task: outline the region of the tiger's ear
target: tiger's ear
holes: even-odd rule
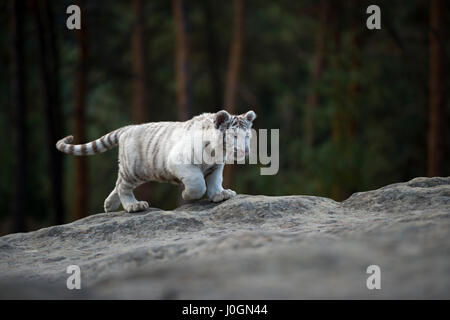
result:
[[[230,114],[226,111],[224,110],[220,110],[222,111],[217,112],[215,116],[214,125],[215,123],[215,128],[218,129],[224,126],[231,118]]]
[[[244,116],[247,121],[252,122],[257,118],[256,113],[252,110],[251,110],[247,112]]]

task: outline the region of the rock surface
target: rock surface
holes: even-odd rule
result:
[[[292,299],[315,298],[361,299],[406,298],[450,298],[450,177],[444,178],[417,178],[405,183],[394,184],[372,191],[357,193],[340,203],[324,198],[308,196],[289,196],[279,197],[239,195],[232,199],[218,204],[201,201],[183,206],[173,211],[163,211],[153,208],[146,212],[130,214],[123,212],[96,214],[69,224],[51,227],[28,233],[11,234],[0,238],[0,298],[64,298],[237,299]],[[366,270],[369,265],[378,265],[381,269],[381,290],[368,290],[366,286],[367,275]],[[81,270],[81,290],[67,290],[66,285],[68,265],[78,265]]]

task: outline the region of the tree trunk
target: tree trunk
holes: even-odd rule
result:
[[[132,36],[132,49],[133,75],[134,73],[133,84],[134,88],[133,95],[133,105],[132,114],[134,123],[141,123],[148,122],[149,119],[147,89],[147,69],[146,58],[144,24],[144,4],[142,0],[133,0],[133,10],[135,18],[133,35]]]
[[[320,95],[317,87],[322,77],[326,62],[326,54],[328,38],[328,27],[330,12],[330,5],[329,0],[322,0],[319,9],[319,26],[316,38],[316,44],[313,68],[312,71],[312,87],[307,97],[306,105],[305,126],[305,139],[308,146],[313,146],[315,137],[315,130],[314,126],[315,120],[315,114],[316,110],[320,104]]]
[[[86,9],[83,5],[83,1],[79,0],[79,4],[81,11],[83,14],[81,18],[81,29],[76,31],[78,40],[79,52],[79,58],[76,75],[75,100],[75,144],[86,143],[85,116],[85,109],[87,90],[88,60],[88,43],[86,25],[85,21],[86,17]],[[75,158],[76,164],[75,206],[74,218],[79,219],[84,217],[87,215],[88,205],[88,189],[89,185],[88,176],[88,167],[87,158],[81,156]]]
[[[144,123],[149,121],[149,108],[147,90],[148,77],[147,72],[146,50],[145,39],[145,30],[144,19],[145,5],[143,0],[133,0],[133,11],[135,19],[134,24],[134,28],[132,38],[132,47],[133,79],[133,97],[132,112],[133,122],[137,124]],[[136,198],[146,200],[151,203],[151,183],[146,183],[136,188],[135,192]]]
[[[357,127],[355,114],[359,106],[358,101],[360,96],[361,88],[360,80],[356,78],[349,83],[343,98],[344,103],[336,108],[334,113],[332,130],[333,142],[338,149],[345,151],[350,149],[355,142],[357,131]],[[341,167],[335,168],[334,181],[332,187],[332,196],[334,200],[341,201],[348,197],[352,192],[351,188],[354,183],[354,179],[358,177],[357,168],[353,167],[349,164],[345,168]],[[352,47],[350,49],[352,54],[350,58],[352,72],[359,74],[361,67],[361,53],[362,47],[360,21],[356,18],[358,14],[355,14],[350,26],[351,40]],[[335,32],[335,48],[338,55],[340,54],[341,46],[340,42],[341,38],[340,29],[338,25],[340,20],[336,20],[334,28]],[[350,4],[352,12],[361,12],[361,3],[357,0],[353,0]],[[336,10],[332,10],[336,13],[335,20],[339,18],[341,8],[337,5]],[[350,72],[343,68],[339,60],[337,66],[339,72]]]
[[[192,115],[191,106],[191,81],[189,57],[189,47],[188,24],[186,14],[186,2],[183,0],[173,0],[173,10],[175,29],[175,34],[176,42],[175,51],[176,90],[178,110],[178,117],[180,121],[184,121],[190,119]]]
[[[26,63],[24,47],[24,43],[25,37],[24,33],[25,19],[25,2],[20,0],[15,0],[11,2],[12,16],[13,66],[13,82],[12,87],[16,113],[16,128],[15,132],[16,140],[16,150],[15,187],[15,196],[13,206],[13,232],[20,232],[26,231],[25,214],[25,205],[28,197],[27,193],[28,175],[27,165],[28,161],[28,145],[27,140],[28,136],[27,117],[27,94],[26,90],[27,84]]]
[[[341,30],[342,26],[340,22],[342,9],[340,3],[334,2],[332,4],[332,13],[330,19],[330,24],[332,25],[333,33],[333,37],[332,37],[334,61],[332,66],[336,71],[334,72],[342,72],[341,57],[341,36],[342,38]],[[344,115],[342,110],[335,108],[333,114],[331,127],[332,131],[332,141],[335,146],[338,147],[343,137]],[[342,186],[339,180],[339,168],[333,168],[333,180],[331,190],[332,198],[337,201],[342,200],[343,196]]]
[[[205,25],[206,39],[206,47],[208,62],[209,75],[211,83],[212,94],[214,106],[216,109],[219,108],[222,103],[222,84],[219,67],[220,63],[218,44],[217,44],[215,28],[214,27],[214,4],[208,0],[203,2],[204,8]]]
[[[235,113],[237,109],[237,99],[239,90],[241,70],[242,66],[244,45],[244,0],[234,0],[234,9],[233,26],[231,44],[230,48],[228,68],[226,80],[225,97],[225,108],[231,113]]]
[[[52,203],[54,212],[54,218],[55,224],[62,224],[64,221],[64,215],[63,194],[64,194],[62,154],[55,148],[55,142],[61,137],[62,131],[62,125],[61,108],[59,86],[59,55],[56,36],[54,28],[54,18],[51,4],[46,0],[40,2],[33,0],[32,3],[36,21],[40,51],[40,58],[42,81],[45,90],[45,110],[46,118],[47,146],[49,158],[49,169],[51,180]]]
[[[444,50],[445,46],[445,0],[431,0],[430,5],[430,83],[429,110],[428,152],[428,176],[442,176],[444,163],[445,135],[445,127],[446,123],[445,119],[446,96],[445,69],[445,54]]]
[[[245,16],[244,0],[234,0],[234,9],[233,26],[231,44],[229,56],[228,73],[227,71],[225,94],[225,107],[231,114],[235,114],[238,109],[237,106],[237,101],[240,84],[240,78],[243,60],[244,42],[244,37],[245,29],[244,22]],[[224,185],[229,187],[233,184],[235,173],[234,166],[229,165],[225,167],[224,174]]]

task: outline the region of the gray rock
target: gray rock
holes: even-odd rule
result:
[[[124,212],[96,214],[69,224],[51,227],[32,232],[7,235],[0,238],[0,298],[69,298],[234,299],[283,299],[328,298],[349,299],[431,298],[450,299],[450,177],[444,178],[417,178],[405,183],[398,183],[372,191],[357,193],[340,203],[324,198],[308,196],[290,196],[278,197],[241,195],[216,205],[205,200],[185,205],[173,211],[164,211],[153,208],[146,212],[132,214]],[[381,267],[381,290],[370,290],[366,287],[367,267],[373,264]],[[66,289],[67,266],[73,264],[81,268],[81,290]]]

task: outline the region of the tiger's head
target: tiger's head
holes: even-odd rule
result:
[[[236,115],[230,115],[226,110],[221,110],[214,115],[214,125],[216,130],[220,131],[220,136],[223,141],[217,141],[222,147],[227,158],[228,159],[233,159],[238,161],[242,160],[250,154],[250,140],[252,136],[251,127],[252,129],[253,122],[256,118],[256,113],[251,110],[244,114]]]

